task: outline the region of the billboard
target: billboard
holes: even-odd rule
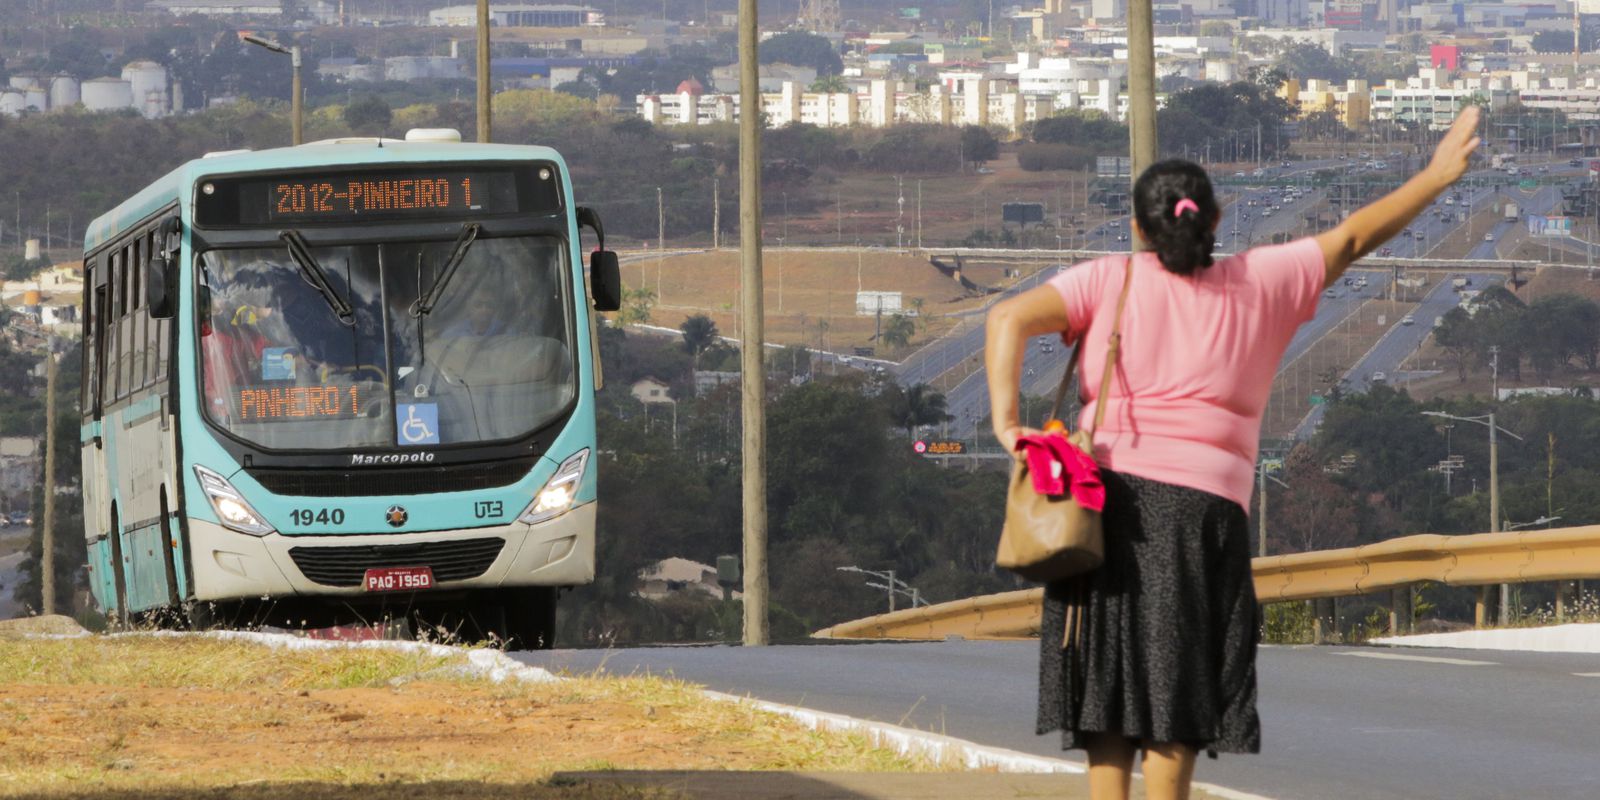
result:
[[[1573,230],[1573,221],[1571,217],[1565,216],[1554,216],[1528,215],[1526,219],[1528,234],[1535,236],[1543,236],[1566,237],[1571,235]]]
[[[1044,207],[1042,203],[1030,203],[1012,202],[1002,204],[1002,222],[1023,225],[1030,223],[1042,223],[1044,219]]]
[[[856,297],[856,312],[858,316],[874,316],[881,312],[887,314],[897,314],[902,312],[902,292],[874,291],[858,291]]]
[[[1096,178],[1131,178],[1132,172],[1131,158],[1119,156],[1098,156],[1096,160]]]

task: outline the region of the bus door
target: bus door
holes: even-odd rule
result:
[[[122,576],[114,561],[118,548],[113,548],[109,526],[110,489],[108,483],[105,442],[106,432],[103,427],[110,300],[111,273],[121,266],[119,251],[103,251],[91,260],[86,278],[86,299],[84,373],[82,403],[85,432],[82,448],[83,488],[85,496],[84,525],[91,560],[96,563],[96,594],[104,600],[103,609],[120,614],[123,591]]]

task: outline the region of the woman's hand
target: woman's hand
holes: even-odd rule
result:
[[[1000,430],[995,433],[1003,448],[1016,459],[1021,460],[1025,457],[1025,453],[1017,448],[1017,442],[1025,436],[1041,435],[1043,431],[1018,425],[1013,425]]]
[[[1428,169],[1437,179],[1441,188],[1452,184],[1460,178],[1468,168],[1471,156],[1478,146],[1480,141],[1476,133],[1480,112],[1478,106],[1467,106],[1458,116],[1451,127],[1437,145]]]

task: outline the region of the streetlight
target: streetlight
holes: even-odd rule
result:
[[[1500,529],[1497,432],[1502,432],[1519,441],[1524,441],[1521,437],[1496,425],[1494,412],[1478,417],[1465,417],[1438,411],[1423,411],[1422,415],[1444,418],[1460,422],[1469,422],[1486,425],[1489,431],[1490,459],[1490,507],[1491,523],[1490,532],[1500,532]],[[1509,593],[1509,584],[1502,583],[1500,595],[1500,617],[1502,626],[1510,623]]]
[[[278,42],[253,35],[247,34],[242,37],[243,41],[266,49],[273,52],[290,56],[292,67],[292,91],[291,106],[292,128],[292,145],[299,145],[303,143],[302,77],[301,73],[302,61],[300,48],[296,45],[286,47]]]
[[[858,573],[884,581],[884,583],[874,583],[869,581],[865,585],[872,588],[885,589],[887,593],[890,613],[896,610],[895,593],[908,596],[911,600],[912,608],[930,605],[925,599],[921,598],[919,590],[896,578],[894,570],[880,571],[872,571],[853,566],[842,566],[835,568],[839,571]]]

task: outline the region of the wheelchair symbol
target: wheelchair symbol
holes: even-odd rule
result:
[[[439,443],[437,406],[433,404],[400,404],[405,413],[404,418],[398,421],[399,425],[398,433],[402,443],[410,445],[435,444]]]

